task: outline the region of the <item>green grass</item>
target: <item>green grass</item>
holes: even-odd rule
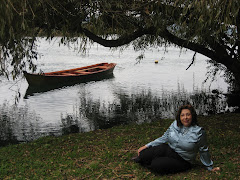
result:
[[[0,148],[0,179],[93,179],[230,179],[240,179],[240,147],[239,143],[240,137],[240,114],[225,114],[203,117],[199,117],[199,124],[207,130],[210,152],[215,165],[220,167],[221,171],[217,173],[210,172],[205,169],[198,160],[195,168],[187,172],[162,176],[155,174],[131,161],[131,157],[136,156],[136,150],[141,146],[162,135],[167,128],[171,124],[172,120],[161,120],[157,122],[138,125],[126,125],[104,130],[98,130],[91,132],[79,134],[75,134],[59,137],[44,137],[30,143],[9,146]]]

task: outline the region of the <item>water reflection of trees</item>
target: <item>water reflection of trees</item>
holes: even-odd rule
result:
[[[156,95],[149,91],[144,91],[140,93],[132,94],[128,94],[121,92],[115,94],[115,100],[112,102],[107,102],[99,100],[95,100],[85,94],[80,94],[78,103],[74,108],[74,113],[69,113],[61,116],[61,127],[59,130],[59,124],[54,127],[41,127],[40,117],[37,116],[36,113],[32,112],[28,106],[18,107],[14,105],[10,105],[6,102],[0,105],[0,146],[11,143],[26,142],[36,139],[43,136],[52,135],[57,135],[91,131],[97,129],[103,129],[112,127],[118,125],[133,123],[141,123],[154,121],[163,119],[164,118],[174,118],[176,112],[180,105],[188,103],[193,104],[196,110],[199,115],[204,115],[222,113],[226,111],[228,106],[225,96],[218,93],[214,94],[201,91],[197,91],[193,93],[188,93],[183,90],[179,90],[176,92],[165,92],[163,91],[161,95]]]
[[[178,92],[162,92],[161,96],[158,96],[151,93],[151,91],[143,92],[136,94],[129,94],[120,93],[116,94],[116,99],[112,102],[102,102],[98,100],[93,101],[93,99],[82,96],[79,97],[79,105],[75,108],[77,109],[75,114],[71,115],[68,114],[67,117],[61,120],[71,119],[72,122],[79,127],[81,132],[86,131],[97,129],[103,129],[112,127],[117,125],[133,123],[138,123],[149,122],[159,120],[165,118],[174,118],[176,112],[179,107],[184,104],[191,103],[195,107],[198,114],[203,115],[222,113],[227,109],[227,104],[226,99],[223,95],[208,93],[201,91],[197,91],[193,93],[188,93],[183,90],[183,91],[178,90]],[[69,128],[71,123],[62,123],[67,124]]]
[[[6,112],[6,103],[5,103],[1,106],[0,111],[0,125],[1,123],[0,128],[0,147],[6,145],[10,143],[16,143],[18,142],[16,137],[14,135],[13,130],[11,124],[11,119]]]
[[[0,147],[3,146],[10,144],[15,144],[21,142],[26,142],[31,141],[36,138],[41,136],[39,133],[38,121],[39,119],[34,112],[30,112],[28,106],[20,107],[19,107],[15,105],[11,105],[7,102],[4,102],[0,107]]]

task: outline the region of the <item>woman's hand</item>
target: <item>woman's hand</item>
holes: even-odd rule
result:
[[[216,167],[211,170],[212,172],[216,172],[220,171],[220,167]]]
[[[148,148],[146,145],[141,147],[138,149],[138,157],[140,153],[140,152],[145,149]]]

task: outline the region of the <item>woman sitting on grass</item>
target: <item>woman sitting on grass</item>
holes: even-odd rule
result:
[[[213,163],[210,157],[208,150],[206,138],[206,134],[203,128],[198,126],[196,112],[194,108],[190,105],[185,105],[180,107],[176,115],[176,119],[170,126],[164,134],[164,135],[153,141],[138,149],[138,156],[135,158],[133,158],[134,161],[144,166],[149,168],[155,172],[160,173],[174,173],[184,171],[191,169],[193,163],[195,159],[198,152],[200,153],[200,159],[204,166],[205,165],[208,170],[213,171],[217,171],[221,169],[218,167],[214,168],[212,167]]]

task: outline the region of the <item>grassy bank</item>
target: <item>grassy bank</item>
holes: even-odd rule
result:
[[[153,123],[138,125],[128,125],[120,126],[105,130],[101,130],[80,134],[75,134],[59,137],[45,137],[30,143],[9,146],[0,148],[0,179],[162,179],[239,179],[240,165],[240,147],[239,143],[240,137],[240,114],[224,114],[205,117],[199,117],[199,124],[207,130],[210,152],[215,165],[221,167],[221,172],[217,174],[208,171],[204,169],[198,159],[196,168],[187,172],[170,175],[160,176],[151,172],[147,169],[141,167],[130,160],[132,156],[136,156],[136,149],[148,142],[160,136],[168,127],[173,120],[162,120]]]

